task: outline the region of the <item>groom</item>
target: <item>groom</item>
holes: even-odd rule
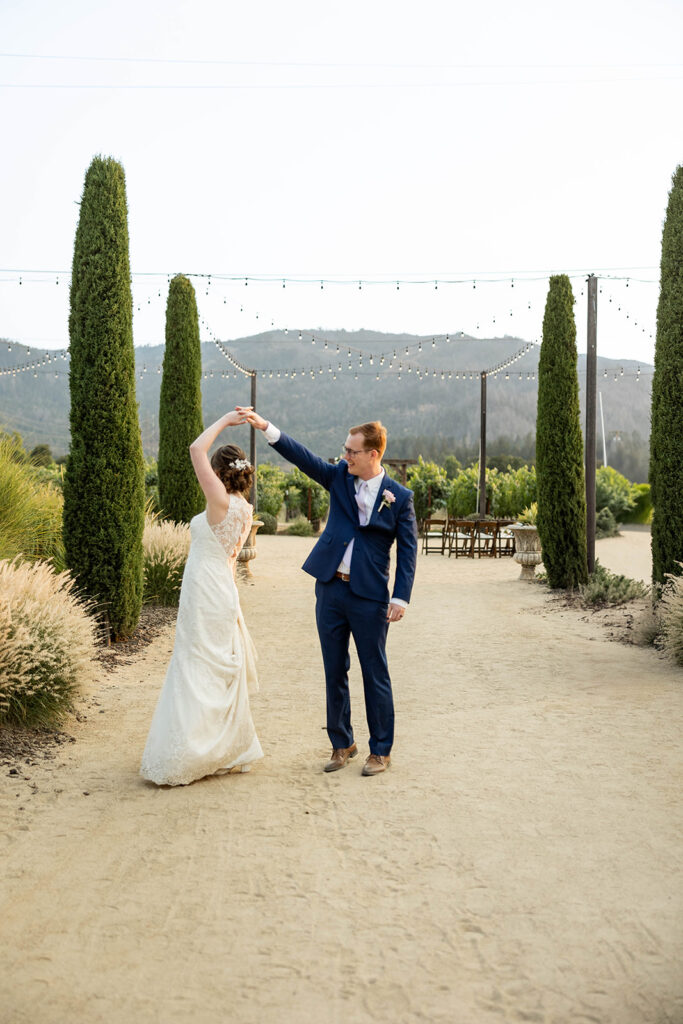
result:
[[[341,769],[358,753],[351,725],[348,673],[350,665],[349,640],[353,635],[362,671],[371,752],[364,765],[363,776],[377,775],[389,767],[394,731],[394,705],[385,649],[389,623],[402,620],[410,598],[416,565],[417,531],[412,492],[389,478],[380,464],[386,445],[386,429],[377,421],[350,428],[343,450],[343,458],[336,466],[327,462],[249,409],[239,410],[255,428],[263,430],[273,448],[330,492],[330,508],[326,528],[302,567],[316,578],[316,618],[325,670],[327,699],[327,730],[333,750],[324,772]],[[396,540],[396,567],[393,594],[389,599],[389,557]]]

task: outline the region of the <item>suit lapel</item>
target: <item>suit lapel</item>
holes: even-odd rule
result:
[[[358,506],[356,500],[355,477],[349,473],[347,469],[346,484],[347,492],[351,503],[353,514],[357,521],[358,517]]]
[[[376,516],[383,497],[383,490],[386,489],[387,477],[386,471],[384,471],[379,487],[371,515],[368,523],[370,523]]]

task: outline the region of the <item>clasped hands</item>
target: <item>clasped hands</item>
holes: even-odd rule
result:
[[[268,421],[255,412],[251,406],[246,407],[236,406],[235,413],[241,417],[240,423],[248,422],[251,426],[262,431],[266,429],[268,425]]]

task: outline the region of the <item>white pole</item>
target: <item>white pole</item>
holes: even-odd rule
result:
[[[603,408],[602,395],[599,391],[599,402],[600,406],[601,426],[602,433],[603,451],[603,465],[606,466],[608,465],[607,460],[606,443]]]

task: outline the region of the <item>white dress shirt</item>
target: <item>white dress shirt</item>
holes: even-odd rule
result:
[[[365,521],[369,522],[380,488],[385,476],[383,468],[377,475],[366,481],[367,486],[364,493]],[[351,560],[354,543],[353,538],[347,546],[342,560],[337,570],[346,574],[350,574]],[[281,431],[269,422],[264,432],[267,442],[272,445],[279,440]],[[407,608],[408,603],[401,599],[392,598],[391,603]],[[357,495],[362,480],[356,476],[354,483]]]

